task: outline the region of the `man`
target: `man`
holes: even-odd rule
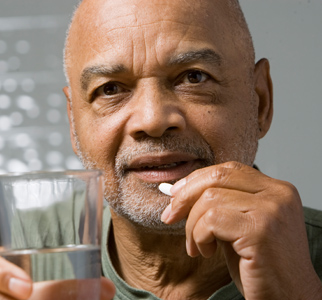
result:
[[[99,168],[105,171],[106,186],[105,193],[110,209],[106,216],[103,253],[103,274],[113,280],[116,287],[115,299],[264,299],[322,299],[321,271],[322,228],[321,213],[305,209],[305,219],[299,195],[291,184],[267,177],[253,167],[258,141],[268,132],[272,118],[272,88],[268,61],[264,59],[255,64],[252,41],[237,0],[208,0],[190,1],[168,0],[84,0],[75,14],[66,43],[65,60],[69,86],[65,88],[73,147],[87,168]],[[1,261],[0,286],[4,299],[27,299],[31,291],[30,283],[25,274]],[[158,191],[158,185],[162,182],[176,183],[171,190],[172,198]],[[102,289],[108,300],[114,293],[111,283],[102,278]]]

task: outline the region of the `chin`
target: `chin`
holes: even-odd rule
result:
[[[161,216],[164,210],[170,202],[170,197],[163,194],[158,190],[158,183],[146,183],[138,185],[128,181],[126,184],[121,184],[121,187],[116,195],[112,196],[105,195],[110,208],[119,216],[127,220],[140,231],[147,233],[175,235],[185,235],[185,230],[186,220],[183,220],[175,224],[170,225],[164,224],[161,220]]]
[[[162,235],[185,236],[185,232],[186,220],[184,219],[177,223],[169,225],[165,224],[160,220],[150,220],[146,218],[143,220],[134,216],[125,215],[124,217],[138,230],[143,233],[161,235]]]

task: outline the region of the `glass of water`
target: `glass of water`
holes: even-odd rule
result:
[[[83,170],[81,171],[49,172],[37,172],[21,174],[0,175],[0,256],[15,264],[25,270],[35,283],[32,299],[50,299],[48,292],[56,299],[58,295],[63,299],[66,294],[66,299],[100,299],[100,288],[101,266],[100,250],[102,215],[103,197],[103,182],[101,170]]]

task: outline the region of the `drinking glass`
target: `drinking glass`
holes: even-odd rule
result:
[[[29,299],[52,299],[58,299],[59,294],[60,300],[67,299],[99,299],[100,289],[101,265],[100,251],[103,196],[103,183],[101,170],[82,170],[80,171],[48,172],[37,172],[17,174],[0,175],[0,256],[15,264],[26,271],[35,283],[33,297]]]

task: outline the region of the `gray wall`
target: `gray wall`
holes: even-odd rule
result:
[[[0,0],[0,172],[10,171],[15,172],[43,169],[81,168],[80,164],[71,149],[66,111],[66,102],[61,89],[65,84],[62,68],[62,52],[65,34],[73,8],[76,1],[22,0]]]
[[[257,158],[257,163],[263,172],[273,177],[289,181],[298,188],[304,205],[322,209],[322,198],[319,193],[322,186],[322,119],[321,115],[322,105],[322,0],[241,0],[253,37],[257,54],[257,58],[266,57],[271,61],[271,71],[274,84],[274,98],[275,112],[271,130],[261,142]]]
[[[65,109],[65,101],[61,90],[65,83],[61,62],[65,31],[76,0],[0,0],[0,172],[48,169],[80,168],[80,164],[70,148],[69,132]],[[322,55],[322,0],[240,0],[249,23],[254,39],[257,58],[266,57],[270,60],[274,85],[275,113],[272,127],[268,135],[261,141],[258,156],[256,161],[262,171],[270,176],[289,181],[296,185],[302,197],[304,205],[322,209],[322,200],[319,195],[322,176],[322,140],[320,132],[322,128],[322,119],[319,114],[322,109]]]

